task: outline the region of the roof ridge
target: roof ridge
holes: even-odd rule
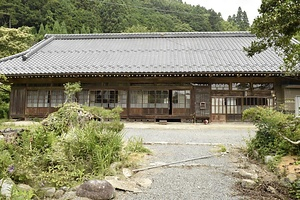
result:
[[[85,34],[46,34],[44,38],[47,39],[51,37],[53,37],[56,39],[109,39],[136,38],[164,38],[185,37],[253,37],[255,36],[248,31],[238,31],[234,32],[226,31],[221,31],[219,32],[156,32],[134,33],[107,33]]]
[[[29,58],[29,57],[35,53],[40,49],[51,42],[52,41],[54,40],[54,37],[50,37],[50,38],[45,39],[41,41],[28,50],[29,51],[25,53],[22,57],[23,61],[24,61]]]
[[[0,59],[0,62],[2,62],[13,59],[19,57],[23,55],[29,51],[29,50],[29,49],[22,52],[16,54],[6,57]]]

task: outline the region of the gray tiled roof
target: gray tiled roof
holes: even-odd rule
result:
[[[120,74],[137,73],[213,73],[222,72],[226,73],[237,72],[255,73],[264,72],[269,73],[280,72],[279,67],[282,63],[282,59],[276,55],[274,51],[268,50],[251,58],[247,57],[242,48],[249,46],[251,41],[255,40],[255,36],[247,32],[192,32],[188,33],[150,33],[128,34],[100,34],[68,35],[46,35],[45,39],[28,50],[19,54],[5,58],[0,59],[0,72],[10,76],[15,75],[46,75],[69,74],[97,74],[116,73]]]

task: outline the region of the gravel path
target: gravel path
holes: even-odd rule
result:
[[[192,161],[138,172],[133,176],[148,178],[152,180],[152,185],[148,188],[142,188],[143,193],[124,193],[117,196],[117,199],[128,200],[150,200],[154,199],[163,200],[183,200],[220,199],[229,200],[242,199],[239,197],[235,196],[232,187],[237,179],[232,176],[232,173],[236,168],[235,164],[231,158],[230,150],[237,146],[241,146],[245,144],[244,140],[254,133],[254,128],[251,124],[235,123],[202,125],[204,124],[192,124],[170,123],[166,125],[160,125],[152,123],[125,123],[124,133],[126,138],[135,137],[141,137],[148,148],[152,150],[153,154],[146,160],[146,165],[152,166],[204,156],[216,154],[221,145],[225,146],[229,153],[225,155]]]

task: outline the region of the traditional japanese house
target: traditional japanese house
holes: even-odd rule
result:
[[[99,106],[110,109],[118,106],[123,107],[122,118],[135,121],[156,121],[161,120],[176,121],[199,122],[206,118],[212,121],[241,121],[243,110],[255,106],[277,107],[283,103],[287,111],[295,112],[295,97],[300,94],[300,82],[298,76],[285,76],[280,67],[283,63],[281,58],[276,55],[271,49],[252,57],[248,57],[242,47],[247,47],[255,40],[255,36],[247,32],[190,32],[188,33],[152,33],[120,34],[46,35],[44,39],[26,51],[0,60],[0,72],[6,75],[12,84],[10,110],[10,118],[26,118],[45,117],[63,103],[65,98],[63,84],[69,82],[81,82],[83,90],[77,94],[77,102],[91,106]]]

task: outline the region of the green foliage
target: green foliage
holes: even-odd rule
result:
[[[81,91],[82,90],[80,82],[71,83],[67,82],[69,83],[64,84],[64,87],[65,91],[64,91],[66,95],[66,102],[68,102],[73,101],[71,100],[75,98],[75,94]]]
[[[0,158],[0,177],[7,177],[9,172],[8,171],[9,167],[13,164],[13,157],[12,153],[7,145],[4,141],[5,140],[0,140],[0,153],[1,151]]]
[[[255,137],[251,138],[247,145],[249,153],[252,154],[255,149],[262,159],[267,155],[276,155],[280,156],[289,155],[300,155],[300,146],[291,143],[282,137],[284,136],[288,138],[293,141],[296,141],[300,139],[300,120],[292,115],[282,113],[269,108],[258,107],[256,108],[251,108],[244,111],[243,115],[243,119],[252,121],[258,129],[256,133]]]
[[[249,21],[247,15],[248,14],[244,11],[242,11],[241,7],[239,7],[236,16],[234,13],[233,16],[229,16],[227,21],[233,24],[238,27],[238,30],[241,31],[245,31],[249,29],[250,27]]]
[[[19,188],[17,187],[19,186],[14,185],[12,189],[12,192],[11,199],[16,200],[29,200],[36,196],[34,190],[26,190]]]
[[[292,189],[290,191],[291,195],[296,199],[300,199],[300,179],[296,180],[293,184],[292,182]]]
[[[15,54],[16,54],[23,51],[28,49],[33,43],[34,39],[34,37],[31,33],[32,29],[28,27],[21,27],[17,29],[10,28],[0,27],[0,58],[1,58]]]
[[[53,186],[70,186],[87,178],[92,177],[102,177],[110,174],[109,166],[114,162],[122,162],[127,159],[123,152],[123,136],[121,132],[123,124],[119,121],[120,117],[116,115],[121,111],[118,109],[111,111],[102,109],[96,113],[103,118],[109,117],[111,122],[106,121],[92,120],[92,114],[85,110],[78,103],[65,103],[57,112],[53,113],[39,125],[32,127],[28,130],[22,133],[16,143],[8,144],[1,140],[0,147],[1,152],[0,161],[0,177],[9,176],[17,183],[25,183],[35,187],[39,187],[44,185]]]
[[[10,87],[11,86],[1,83],[1,74],[0,76],[0,119],[6,119],[8,118],[9,106]]]
[[[293,37],[297,36],[300,32],[299,7],[299,0],[288,0],[284,1],[270,0],[263,0],[261,6],[259,10],[260,16],[255,19],[250,31],[258,36],[258,40],[253,42],[250,47],[245,48],[249,56],[252,56],[265,50],[272,47],[276,50],[277,54],[283,57],[284,61],[284,69],[289,72],[293,73],[300,70],[295,66],[299,65],[300,59],[300,43],[296,43],[291,41]]]
[[[190,5],[177,0],[153,0],[149,1],[135,0],[98,0],[94,1],[86,0],[62,0],[58,1],[48,0],[33,0],[29,1],[9,0],[1,0],[0,7],[0,26],[8,26],[9,21],[14,28],[24,26],[33,27],[38,32],[36,36],[36,41],[41,40],[45,33],[57,33],[61,34],[70,33],[99,33],[103,32],[107,33],[118,32],[133,32],[135,29],[137,32],[160,31],[166,31],[170,32],[177,31],[214,31],[229,30],[222,27],[223,20],[220,13],[216,13],[213,9],[208,10],[203,7]]]
[[[144,147],[143,143],[143,139],[142,138],[132,137],[130,138],[129,139],[125,148],[126,151],[130,153],[145,153],[150,154],[151,152],[148,148]]]

